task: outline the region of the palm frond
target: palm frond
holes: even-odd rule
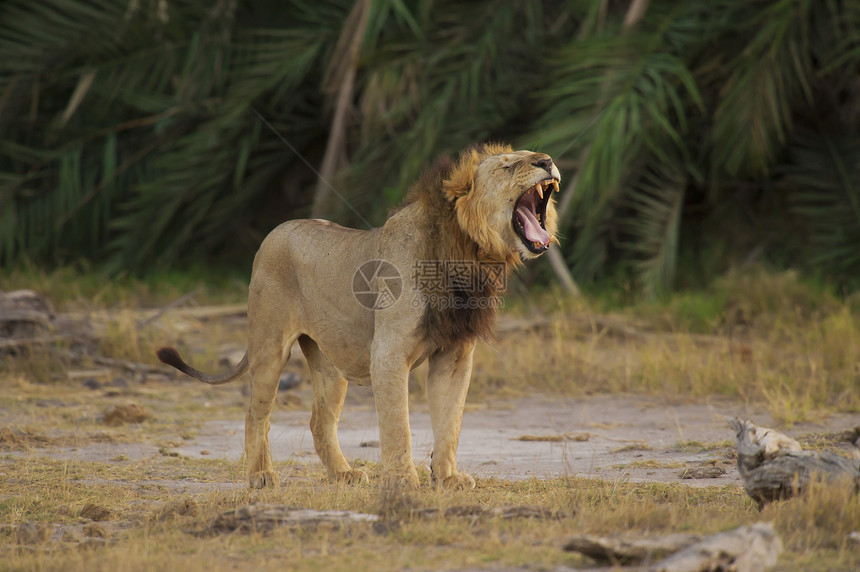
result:
[[[795,213],[803,217],[810,229],[810,239],[807,249],[809,262],[843,274],[856,274],[860,269],[860,249],[856,248],[860,241],[860,144],[855,136],[834,137],[826,132],[799,131],[791,141],[790,150],[791,163],[783,168],[785,175],[785,182],[791,191],[790,197]]]
[[[645,293],[652,298],[657,298],[671,291],[677,269],[681,220],[688,181],[687,173],[682,168],[683,162],[678,160],[667,162],[658,159],[652,162],[653,167],[648,168],[632,186],[625,199],[624,205],[630,212],[621,222],[621,228],[628,237],[621,245],[637,257],[636,268],[638,277]]]
[[[733,71],[722,90],[723,97],[715,112],[712,140],[715,168],[734,176],[741,174],[759,175],[767,172],[777,152],[784,143],[792,127],[792,110],[800,96],[808,102],[812,99],[812,63],[810,55],[810,22],[815,0],[780,0],[755,13],[755,17],[746,21],[745,26],[754,32],[742,51],[729,66]]]
[[[577,239],[569,254],[577,277],[586,278],[596,276],[605,265],[609,247],[609,223],[625,193],[624,182],[636,178],[636,170],[642,168],[644,155],[668,163],[667,153],[684,157],[687,152],[685,134],[689,114],[703,112],[703,104],[694,77],[682,59],[668,51],[663,43],[665,29],[659,28],[655,31],[604,37],[571,43],[559,56],[555,76],[559,78],[540,93],[546,110],[539,123],[541,128],[534,136],[550,154],[562,158],[589,149],[578,169],[576,193],[572,206],[575,215],[572,223]]]

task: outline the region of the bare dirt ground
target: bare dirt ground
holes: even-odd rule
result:
[[[463,423],[458,457],[461,468],[480,478],[515,479],[573,476],[642,482],[682,482],[691,486],[740,485],[734,461],[734,437],[725,420],[726,415],[752,419],[760,425],[777,427],[796,437],[834,433],[860,425],[860,413],[816,414],[815,421],[784,427],[762,406],[720,397],[647,396],[618,393],[574,397],[532,393],[530,397],[502,398],[484,390],[490,397],[469,400]],[[244,413],[247,400],[247,377],[229,386],[211,387],[182,376],[169,368],[112,360],[96,362],[95,369],[70,369],[48,384],[0,379],[6,387],[0,401],[0,427],[24,427],[23,446],[0,442],[0,449],[14,456],[31,455],[63,460],[102,461],[117,459],[136,461],[164,454],[239,462],[243,451]],[[151,360],[156,340],[184,339],[187,356],[194,362],[207,355],[211,365],[214,356],[222,368],[239,360],[243,352],[246,321],[243,304],[232,306],[191,308],[166,312],[87,313],[82,318],[98,337],[110,339],[125,318],[139,332],[143,323],[157,327],[150,342],[137,336],[123,340],[140,348],[141,358]],[[309,429],[311,395],[304,361],[297,344],[286,368],[296,386],[280,392],[272,418],[271,440],[274,459],[306,465],[318,463]],[[350,386],[339,427],[339,440],[347,458],[360,462],[379,462],[378,429],[371,387]],[[413,455],[417,463],[428,467],[433,439],[429,416],[418,379],[410,379]],[[132,423],[112,432],[108,411],[114,406],[143,406],[147,417],[143,425]],[[547,336],[542,332],[523,334],[535,322],[504,315],[498,327],[503,336],[518,337],[528,343]],[[608,345],[592,361],[597,364],[642,359],[628,356],[624,343]],[[570,342],[582,348],[581,354],[594,354],[594,333],[582,339],[573,333]],[[497,351],[506,378],[517,373]],[[577,383],[576,364],[569,364],[568,383]],[[518,379],[520,394],[531,385],[527,379]],[[65,321],[76,324],[82,317],[69,314]]]
[[[469,406],[464,416],[458,457],[461,468],[480,478],[517,479],[568,476],[647,482],[680,482],[693,486],[741,485],[734,461],[734,436],[723,417],[738,416],[754,419],[766,427],[774,422],[765,411],[729,400],[665,403],[657,398],[625,395],[606,395],[579,398],[535,397],[523,399],[495,400],[481,406]],[[244,422],[234,405],[231,416],[219,411],[218,405],[229,401],[236,405],[244,398],[238,388],[215,390],[189,382],[166,383],[159,393],[167,398],[205,399],[197,428],[184,439],[175,434],[170,451],[189,458],[222,459],[239,463],[242,454]],[[311,394],[306,388],[281,393],[291,405],[278,407],[272,415],[271,443],[275,460],[307,464],[318,464],[309,427],[310,413],[302,404],[310,404]],[[361,462],[379,462],[378,429],[371,389],[351,386],[339,427],[339,438],[346,457]],[[130,462],[165,454],[164,440],[144,439],[137,442],[79,442],[69,446],[49,446],[12,454],[43,456],[63,460],[104,461],[122,456]],[[433,440],[429,415],[423,403],[414,404],[410,415],[413,439],[413,455],[416,462],[428,467]],[[786,431],[793,436],[829,433],[860,425],[860,414],[833,414],[817,423],[801,423]],[[62,431],[52,432],[54,442],[62,442]],[[105,401],[114,401],[118,396],[107,390]],[[2,417],[14,417],[13,411],[6,410]],[[150,406],[157,417],[159,408]]]

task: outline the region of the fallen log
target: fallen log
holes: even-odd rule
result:
[[[42,332],[53,330],[54,312],[48,303],[35,292],[31,290],[19,290],[8,292],[0,292],[0,338],[31,338]]]
[[[479,505],[466,505],[462,506],[455,506],[442,509],[434,508],[427,508],[414,511],[414,515],[426,518],[448,517],[464,517],[476,519],[482,517],[494,517],[504,519],[525,518],[548,519],[558,519],[564,516],[563,512],[543,508],[538,506],[524,505],[516,505],[496,507],[491,507]]]
[[[711,572],[719,570],[738,572],[759,572],[772,567],[783,549],[782,542],[776,534],[771,523],[760,522],[749,526],[743,526],[733,530],[705,537],[694,534],[671,534],[658,537],[634,538],[604,537],[588,535],[579,535],[570,539],[565,546],[565,550],[579,552],[603,564],[636,566],[629,569],[644,572]]]
[[[760,506],[768,502],[788,498],[803,492],[814,481],[834,482],[843,480],[852,481],[856,487],[860,487],[860,462],[839,455],[830,451],[815,452],[803,450],[797,441],[774,430],[756,426],[752,421],[736,418],[725,418],[735,432],[737,439],[738,468],[745,490]]]
[[[583,534],[571,537],[564,546],[564,550],[581,553],[602,564],[639,564],[670,555],[703,540],[701,535],[677,533],[656,537],[635,538],[605,537]]]
[[[337,527],[346,524],[377,521],[379,516],[371,514],[359,513],[351,511],[325,510],[320,511],[316,510],[290,507],[282,505],[260,504],[254,504],[226,511],[217,516],[208,530],[209,533],[240,532],[270,532],[276,528],[285,526],[314,527],[325,524]]]
[[[772,523],[760,522],[752,525],[740,527],[734,530],[713,535],[685,548],[650,567],[648,572],[707,572],[719,570],[738,572],[759,572],[768,569],[776,564],[777,559],[783,548],[782,542],[775,532]]]

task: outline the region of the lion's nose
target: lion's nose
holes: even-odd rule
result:
[[[548,157],[539,159],[531,163],[533,166],[541,168],[547,171],[552,176],[553,163],[552,159]]]

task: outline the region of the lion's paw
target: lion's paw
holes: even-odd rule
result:
[[[419,487],[419,479],[416,471],[413,467],[412,470],[406,473],[389,473],[383,476],[382,485],[386,488],[406,490],[417,490]]]
[[[476,483],[473,477],[469,474],[455,471],[454,473],[444,478],[438,479],[434,479],[437,488],[445,490],[468,490],[474,488]]]
[[[339,471],[335,473],[334,480],[339,483],[343,483],[351,485],[356,484],[369,483],[368,475],[363,471],[359,469],[352,469],[345,471]]]
[[[274,471],[260,471],[249,476],[249,487],[252,489],[272,488],[278,486],[280,483],[278,476]]]

